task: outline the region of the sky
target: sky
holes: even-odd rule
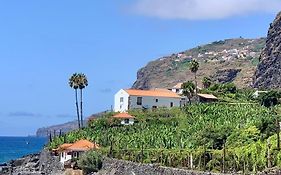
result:
[[[223,39],[240,37],[249,38],[265,37],[270,24],[281,7],[281,2],[277,0],[117,0],[104,0],[100,1],[86,0],[81,1],[71,0],[24,0],[0,1],[0,67],[1,83],[0,90],[1,94],[0,107],[0,136],[23,136],[35,134],[37,128],[71,121],[75,119],[75,107],[74,90],[68,86],[68,79],[74,72],[82,72],[87,75],[89,84],[84,93],[84,112],[86,116],[112,108],[114,95],[119,89],[131,87],[135,80],[138,69],[144,66],[150,61],[200,45]]]

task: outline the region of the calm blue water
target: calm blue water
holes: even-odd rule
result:
[[[36,153],[40,151],[47,142],[47,139],[45,138],[31,137],[1,137],[0,135],[0,163],[3,163],[12,160],[12,159],[16,159],[21,157],[32,153]]]

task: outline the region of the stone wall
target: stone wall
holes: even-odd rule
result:
[[[163,167],[158,165],[150,164],[142,164],[121,160],[105,158],[103,162],[103,168],[95,175],[220,175],[218,174],[207,172],[200,172],[182,169]]]

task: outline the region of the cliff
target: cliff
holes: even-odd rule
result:
[[[265,45],[265,38],[255,39],[247,39],[239,38],[237,39],[229,39],[221,41],[217,41],[206,45],[199,46],[195,48],[168,56],[160,58],[147,64],[147,65],[139,70],[137,74],[137,79],[132,88],[142,89],[157,88],[167,88],[172,87],[179,82],[183,82],[189,80],[193,80],[193,75],[189,70],[189,62],[193,59],[197,59],[200,63],[200,67],[198,73],[198,79],[199,85],[204,76],[211,77],[214,81],[222,83],[229,82],[233,82],[240,88],[251,86],[253,76],[257,65],[259,63],[259,59],[261,52]]]
[[[72,121],[61,124],[45,127],[44,127],[37,129],[36,134],[37,137],[47,137],[50,132],[51,132],[53,136],[54,131],[57,134],[55,135],[59,135],[60,132],[65,133],[78,129],[78,125],[76,120],[74,121]],[[84,126],[86,126],[89,119],[102,116],[102,114],[103,114],[109,111],[105,111],[103,112],[99,112],[101,113],[94,114],[86,118],[85,118],[84,122]]]
[[[265,47],[262,52],[260,58],[260,63],[258,66],[253,79],[253,85],[255,88],[266,89],[272,88],[276,89],[281,87],[281,75],[280,77],[281,71],[281,38],[281,11],[277,16],[272,24],[271,24],[269,29]]]

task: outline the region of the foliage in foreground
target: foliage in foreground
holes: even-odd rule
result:
[[[87,152],[80,157],[78,161],[78,167],[80,168],[87,174],[94,172],[98,172],[102,167],[102,156],[98,153],[95,151],[90,151],[88,152]]]
[[[281,156],[279,152],[276,148],[276,126],[275,124],[277,116],[270,110],[257,104],[198,104],[196,105],[190,105],[185,108],[161,109],[153,111],[129,111],[139,120],[132,126],[124,126],[120,125],[120,121],[107,117],[95,120],[91,123],[89,127],[82,130],[69,133],[64,137],[56,138],[49,146],[53,148],[64,142],[73,142],[82,138],[91,140],[96,142],[104,148],[101,151],[103,154],[122,159],[131,160],[139,162],[158,163],[168,166],[181,167],[186,167],[202,170],[206,169],[214,171],[222,170],[223,164],[226,171],[253,171],[262,170],[267,167],[267,154],[268,152],[267,139],[270,139],[271,146],[269,149],[271,157],[270,160],[273,166],[281,166]]]

